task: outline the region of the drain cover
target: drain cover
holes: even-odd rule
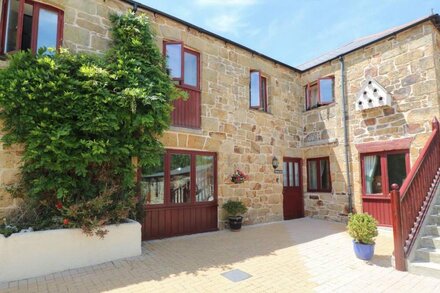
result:
[[[251,275],[238,269],[236,269],[220,274],[229,280],[233,282],[239,282],[247,279],[253,276]]]

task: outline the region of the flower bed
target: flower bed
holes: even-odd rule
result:
[[[122,258],[137,256],[141,254],[141,226],[138,222],[130,221],[129,222],[117,225],[109,225],[104,227],[108,232],[103,239],[96,236],[86,236],[81,229],[63,229],[40,231],[24,233],[16,233],[7,238],[0,234],[0,282],[16,280],[34,277],[70,269],[98,264]]]

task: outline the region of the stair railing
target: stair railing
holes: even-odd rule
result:
[[[438,180],[434,180],[440,167],[440,127],[438,119],[434,118],[432,122],[432,132],[428,140],[423,148],[410,172],[404,181],[401,188],[396,184],[392,184],[392,191],[390,192],[393,224],[394,247],[395,269],[402,271],[406,270],[406,259],[409,255],[425,218],[434,194]]]

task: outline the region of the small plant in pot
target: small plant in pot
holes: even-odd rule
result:
[[[348,226],[347,226],[349,235],[353,238],[354,251],[356,255],[359,259],[365,260],[369,260],[373,257],[374,253],[374,248],[375,244],[374,239],[378,234],[377,226],[377,222],[375,218],[368,214],[364,213],[360,213],[358,214],[350,214],[349,217]]]
[[[241,228],[243,219],[242,214],[246,213],[247,209],[247,207],[240,201],[229,200],[225,203],[224,203],[222,207],[227,213],[228,214],[229,226],[232,231],[239,231]]]

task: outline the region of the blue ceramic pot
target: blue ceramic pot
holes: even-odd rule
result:
[[[353,240],[354,251],[356,255],[359,259],[366,260],[371,260],[374,254],[374,244],[366,244],[358,243]]]

